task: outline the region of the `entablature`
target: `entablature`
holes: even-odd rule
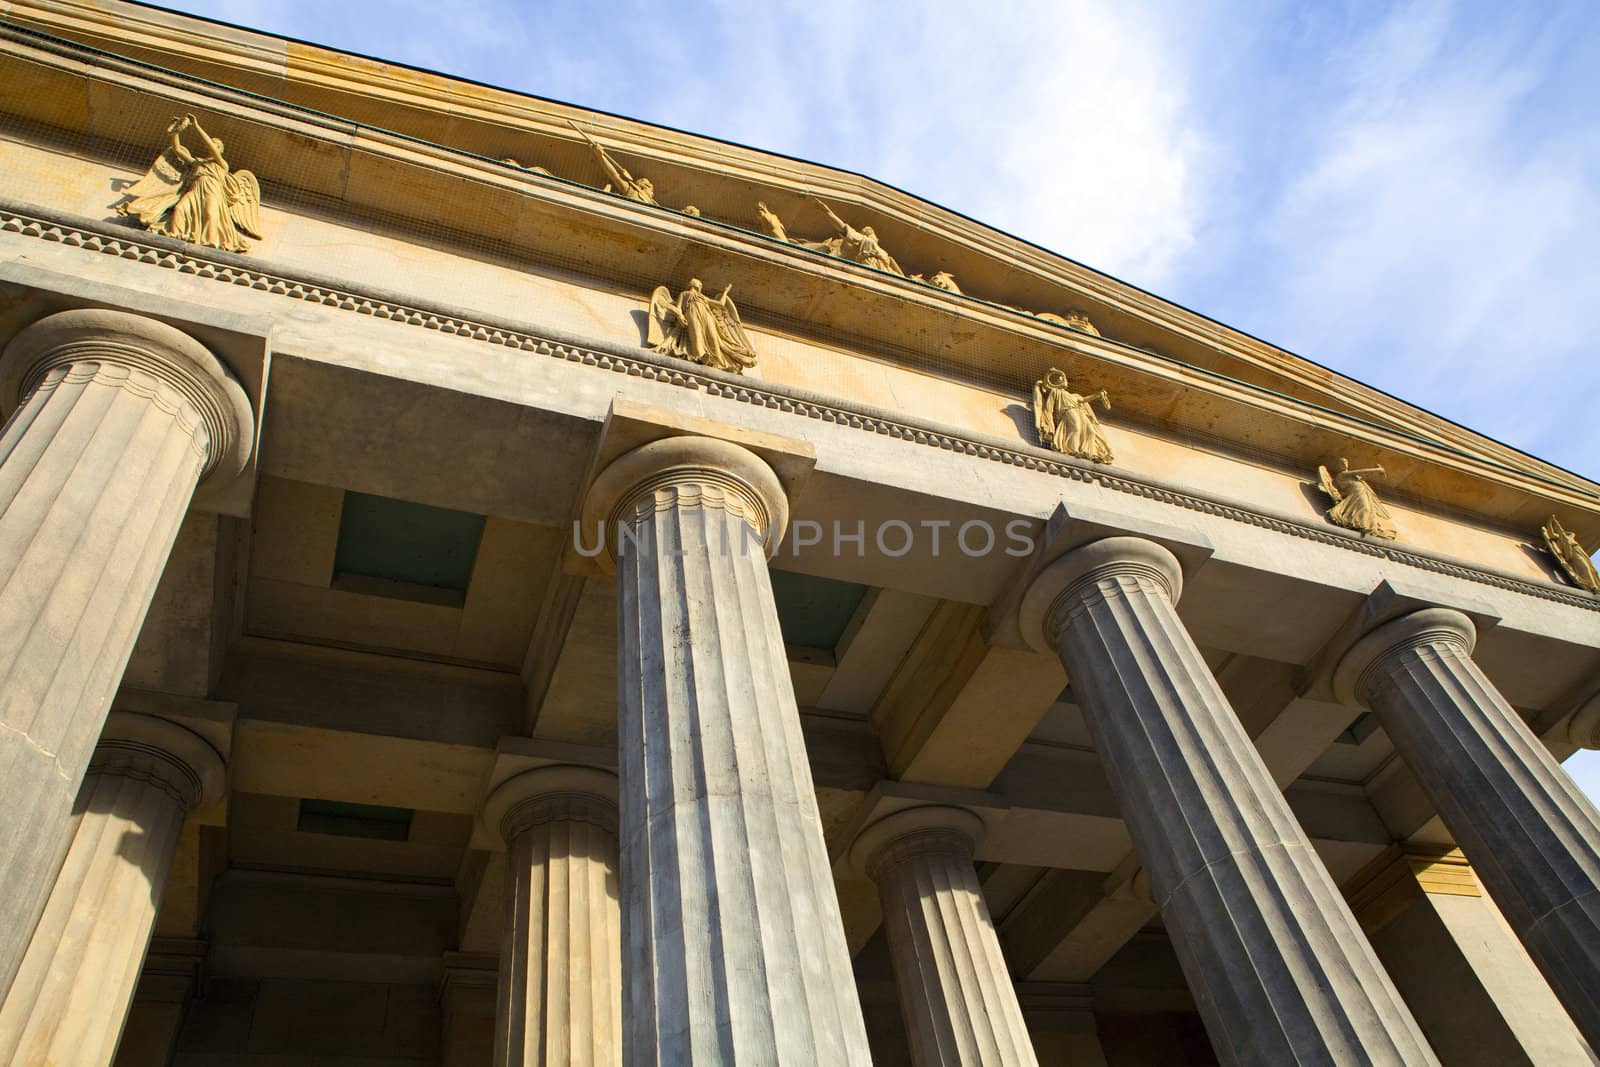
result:
[[[1115,281],[866,179],[638,124],[607,119],[606,137],[633,136],[710,168],[750,196],[752,182],[822,190],[853,212],[870,209],[971,255],[1012,280],[1049,289],[1002,297],[1043,307],[1073,303],[1087,306],[1110,338],[1060,327],[1023,312],[780,243],[739,226],[628,201],[590,187],[227,88],[5,27],[6,62],[28,64],[31,92],[17,96],[17,117],[77,140],[77,152],[132,160],[160,138],[152,129],[177,107],[223,114],[240,159],[295,160],[290,181],[260,164],[280,235],[293,224],[287,215],[327,215],[461,254],[528,270],[579,273],[626,295],[694,275],[736,285],[753,329],[1003,394],[1026,394],[1026,384],[1056,362],[1108,389],[1118,402],[1114,419],[1199,445],[1308,471],[1347,452],[1382,464],[1402,497],[1450,508],[1517,531],[1531,531],[1555,510],[1582,539],[1600,536],[1600,494],[1594,485]],[[539,114],[551,128],[584,111],[408,71],[392,85],[454,86],[503,118],[514,101],[530,137]],[[350,66],[340,99],[372,98],[390,69],[315,50],[324,71]],[[268,263],[279,250],[269,238],[241,262]],[[1147,349],[1142,328],[1156,330],[1168,356]],[[336,279],[358,289],[359,277]]]

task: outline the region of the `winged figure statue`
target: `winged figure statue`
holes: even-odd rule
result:
[[[1554,556],[1561,570],[1578,587],[1592,593],[1600,594],[1600,576],[1589,554],[1582,546],[1574,534],[1564,528],[1557,517],[1553,516],[1541,529],[1547,550]]]
[[[687,359],[715,369],[737,373],[756,365],[756,355],[740,320],[737,308],[730,296],[731,284],[716,300],[705,295],[701,280],[695,277],[675,301],[666,286],[657,286],[651,297],[646,345],[655,352]]]
[[[1358,532],[1386,539],[1395,539],[1396,531],[1390,514],[1364,476],[1385,474],[1381,464],[1372,468],[1352,469],[1347,459],[1341,457],[1339,473],[1332,473],[1326,465],[1319,465],[1317,487],[1332,499],[1334,505],[1326,514],[1330,522]]]
[[[166,130],[172,140],[141,179],[125,190],[125,198],[115,207],[119,214],[136,218],[153,232],[233,252],[249,251],[243,235],[260,239],[260,186],[250,170],[232,170],[224,157],[224,141],[209,137],[191,114],[174,120]],[[201,145],[198,153],[191,152],[182,142],[182,133],[193,130]]]

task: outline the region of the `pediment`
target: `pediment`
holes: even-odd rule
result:
[[[1405,495],[1519,529],[1534,529],[1554,510],[1587,541],[1600,537],[1600,486],[1095,270],[864,176],[579,108],[148,8],[64,3],[15,3],[8,17],[19,24],[214,83],[211,87],[133,64],[102,80],[109,58],[87,59],[40,40],[10,39],[8,51],[50,53],[60,83],[81,82],[98,104],[32,116],[46,126],[73,127],[96,141],[128,139],[128,129],[96,128],[121,100],[133,107],[142,95],[207,97],[243,128],[237,134],[256,158],[292,158],[300,198],[498,256],[542,260],[644,295],[659,282],[704,275],[711,287],[733,282],[750,323],[1019,397],[1043,370],[1057,364],[1116,396],[1118,416],[1193,442],[1308,471],[1343,454],[1383,464]],[[764,234],[755,203],[762,199],[795,231],[811,236],[829,227],[806,194],[816,194],[856,225],[871,224],[908,273],[952,272],[964,295],[779,243]],[[573,124],[577,121],[636,174],[650,176],[664,205],[697,205],[699,218],[601,193],[605,177]],[[1017,309],[1058,313],[1083,310],[1101,336],[1064,328]],[[499,162],[507,157],[549,169],[553,178]],[[581,246],[581,264],[559,252]]]

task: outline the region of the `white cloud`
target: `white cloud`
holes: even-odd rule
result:
[[[1562,103],[1548,69],[1561,43],[1536,24],[1474,23],[1448,4],[1424,3],[1404,8],[1333,55],[1326,84],[1331,103],[1312,130],[1313,153],[1264,218],[1264,244],[1278,279],[1265,287],[1271,306],[1253,310],[1271,338],[1521,448],[1594,471],[1600,436],[1587,427],[1588,391],[1566,388],[1575,378],[1593,381],[1585,333],[1600,278],[1591,247],[1600,228],[1600,193],[1592,183],[1600,154],[1596,138],[1540,126],[1537,117]],[[1562,425],[1581,427],[1582,443],[1555,432]]]

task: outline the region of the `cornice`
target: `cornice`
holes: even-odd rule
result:
[[[567,119],[578,118],[592,125],[612,147],[644,165],[673,169],[744,188],[757,183],[776,201],[809,190],[872,213],[881,231],[887,224],[900,240],[929,238],[1016,274],[1019,295],[988,294],[1021,302],[1024,290],[1046,311],[1087,302],[1102,323],[1108,315],[1132,350],[1155,345],[1182,353],[1172,361],[1209,376],[1271,382],[1277,391],[1464,456],[1499,470],[1546,483],[1600,505],[1592,483],[1128,284],[904,192],[862,176],[619,117],[599,116],[586,110],[491,87],[135,5],[74,0],[27,0],[10,4],[2,13],[45,32],[95,39],[169,63],[217,71],[235,71],[256,90],[303,84],[352,102],[367,101],[407,109],[412,121],[391,124],[402,135],[422,136],[424,120],[447,121],[464,134],[480,126],[553,146],[571,146]],[[996,305],[957,299],[965,312],[1020,319]],[[624,209],[636,216],[658,210],[631,204]],[[480,158],[456,149],[456,157]]]
[[[305,302],[555,359],[654,381],[792,415],[1084,483],[1434,573],[1585,610],[1600,611],[1600,599],[1552,584],[1541,584],[1436,554],[1345,534],[1332,527],[1312,527],[1298,520],[1216,496],[1202,496],[1157,479],[1118,473],[1022,443],[957,430],[941,424],[784,385],[756,381],[653,354],[647,350],[626,351],[592,341],[558,336],[554,330],[536,334],[505,320],[467,318],[351,288],[270,273],[228,252],[199,256],[187,245],[155,235],[115,232],[84,220],[53,221],[36,210],[28,215],[0,204],[0,232],[41,240]]]

